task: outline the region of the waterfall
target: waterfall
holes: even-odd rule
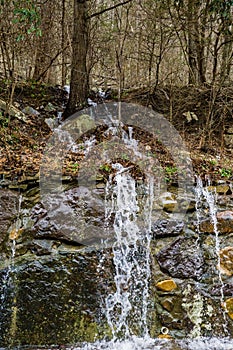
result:
[[[137,221],[137,217],[140,209],[138,204],[137,195],[136,182],[130,174],[128,169],[119,164],[112,164],[113,168],[117,171],[114,177],[111,177],[106,188],[110,195],[110,202],[106,211],[106,221],[109,221],[112,216],[114,216],[113,229],[114,227],[115,240],[112,247],[115,272],[114,281],[116,291],[107,296],[105,302],[106,315],[108,323],[111,329],[114,340],[121,338],[127,339],[134,334],[139,335],[144,337],[148,335],[147,320],[147,314],[149,287],[150,269],[150,216],[153,199],[153,182],[151,178],[147,185],[148,191],[146,202],[144,205],[144,212],[147,223],[146,229],[142,232]]]
[[[199,229],[200,219],[200,215],[198,205],[199,201],[201,203],[203,198],[208,207],[209,211],[209,216],[212,223],[215,236],[215,250],[217,261],[218,278],[220,285],[220,305],[224,305],[225,301],[224,300],[224,284],[222,278],[221,270],[220,265],[220,246],[218,226],[217,215],[217,208],[215,194],[210,191],[208,187],[204,187],[201,178],[197,177],[196,195],[197,223],[198,234],[200,234]],[[224,332],[226,336],[228,335],[226,313],[225,308],[223,308],[223,312],[224,322],[222,326]]]
[[[11,318],[9,332],[9,338],[11,343],[14,339],[17,328],[17,312],[18,310],[16,305],[17,303],[17,274],[15,270],[16,243],[16,240],[20,231],[21,221],[20,216],[23,197],[20,193],[16,209],[17,213],[16,219],[12,227],[11,226],[11,231],[9,235],[10,240],[11,248],[8,267],[6,269],[4,276],[3,275],[2,288],[0,302],[0,313],[2,313],[4,309],[11,299],[11,305],[10,316]]]

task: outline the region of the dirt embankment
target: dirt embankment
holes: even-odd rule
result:
[[[172,123],[181,136],[190,152],[194,170],[198,174],[204,176],[208,175],[213,179],[233,180],[233,147],[226,146],[225,134],[233,125],[233,87],[223,87],[219,89],[214,89],[210,87],[198,88],[189,86],[180,88],[176,87],[160,87],[152,92],[147,89],[140,89],[132,91],[125,91],[122,95],[122,99],[127,102],[137,103],[149,107],[162,114]],[[25,120],[14,117],[5,116],[3,112],[0,117],[0,176],[12,180],[19,180],[26,176],[33,176],[38,173],[46,143],[52,132],[45,121],[47,117],[57,119],[57,111],[61,111],[67,99],[66,93],[62,88],[35,84],[22,84],[16,87],[14,98],[14,104],[21,110],[27,106],[32,107],[38,111],[38,115],[28,114]],[[158,151],[159,160],[166,170],[168,179],[176,176],[176,165],[166,150],[154,140],[150,143],[152,153]],[[64,174],[72,176],[77,175],[80,160],[83,156],[82,152],[78,154],[69,154],[64,165]],[[148,143],[148,135],[136,133],[142,143]],[[2,85],[0,99],[6,99],[7,92]],[[50,102],[55,109],[50,111],[46,107]],[[109,101],[114,100],[114,91],[109,97]],[[95,130],[96,134],[100,132],[99,139],[101,142],[101,130]],[[106,164],[105,171],[110,171]]]

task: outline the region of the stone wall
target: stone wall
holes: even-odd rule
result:
[[[98,189],[102,196],[90,195],[87,189],[68,189],[67,202],[62,201],[62,208],[67,211],[67,223],[70,205],[78,216],[82,216],[85,221],[78,221],[78,226],[68,227],[62,219],[53,224],[52,213],[59,213],[61,208],[55,207],[51,214],[39,200],[38,188],[28,190],[20,200],[18,192],[0,189],[1,222],[0,227],[1,256],[0,263],[0,293],[1,297],[0,330],[0,346],[65,344],[83,341],[92,341],[111,335],[102,309],[104,296],[114,290],[111,247],[105,249],[99,244],[104,236],[104,201],[103,186]],[[150,298],[148,316],[148,323],[151,336],[179,338],[201,336],[233,336],[233,199],[231,183],[221,183],[216,186],[208,189],[216,193],[217,213],[217,232],[209,214],[210,210],[204,198],[196,200],[194,188],[188,201],[177,199],[177,189],[174,187],[163,193],[154,206],[152,220],[151,265]],[[84,238],[85,228],[88,232]]]

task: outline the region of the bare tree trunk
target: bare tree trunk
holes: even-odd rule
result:
[[[196,85],[198,81],[198,73],[197,60],[197,56],[195,40],[195,25],[194,27],[195,20],[194,15],[195,17],[194,5],[193,0],[189,0],[188,3],[188,12],[187,16],[188,20],[188,52],[189,72],[189,84],[193,84]]]
[[[224,29],[223,32],[224,32],[223,39],[223,48],[221,60],[221,64],[220,71],[221,81],[224,82],[229,76],[232,63],[233,49],[233,41],[231,28],[232,22],[232,18],[231,18],[227,21],[225,21]]]
[[[87,8],[87,0],[74,0],[74,18],[73,37],[73,41],[72,45],[73,49],[72,60],[71,72],[71,76],[70,93],[68,102],[65,110],[63,114],[63,119],[65,119],[75,112],[76,110],[81,109],[87,104],[87,100],[89,87],[89,82],[87,70],[87,61],[88,39],[88,31]]]
[[[62,0],[62,19],[61,23],[62,29],[61,27],[62,33],[62,39],[61,37],[62,44],[61,42],[63,51],[62,54],[62,85],[64,86],[66,83],[66,75],[65,58],[65,50],[64,52],[65,44],[65,26],[66,4],[66,0]]]
[[[3,58],[4,65],[5,71],[5,77],[7,78],[11,78],[13,73],[13,62],[9,48],[10,48],[9,41],[8,43],[7,37],[3,31],[1,33],[1,47]],[[12,51],[12,55],[13,57],[13,53]],[[14,50],[14,48],[11,49]],[[5,60],[6,57],[6,62]]]
[[[212,78],[212,84],[213,86],[215,82],[217,77],[218,60],[219,56],[218,54],[219,50],[219,43],[220,37],[220,33],[219,30],[216,34],[216,36],[213,47],[213,61]]]
[[[48,70],[45,69],[50,65],[51,41],[52,22],[53,24],[52,17],[53,12],[52,7],[52,2],[47,2],[41,5],[41,18],[42,36],[38,40],[36,55],[35,67],[33,76],[33,80],[47,82],[48,78]]]

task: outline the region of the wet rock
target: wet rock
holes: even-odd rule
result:
[[[158,289],[165,292],[169,292],[177,288],[177,286],[174,280],[170,279],[169,280],[165,280],[161,281],[156,284],[157,289]]]
[[[208,190],[211,191],[213,191],[217,193],[218,194],[225,194],[230,191],[230,186],[227,184],[220,184],[216,186],[208,186]]]
[[[221,220],[223,221],[227,221],[231,223],[233,223],[233,211],[225,211],[217,213],[217,218],[220,222]],[[233,226],[231,227],[232,229],[233,227]]]
[[[60,193],[46,196],[45,195],[42,202],[37,204],[32,210],[32,219],[34,220],[34,224],[32,228],[34,238],[45,239],[45,238],[58,240],[80,245],[98,245],[103,239],[110,238],[111,233],[104,228],[105,217],[104,202],[104,194],[96,189],[92,190],[82,186]]]
[[[14,192],[13,191],[0,189],[0,243],[2,243],[5,238],[7,234],[7,232],[11,224],[14,220],[17,214],[18,210],[18,194]]]
[[[189,333],[190,337],[197,337],[209,335],[214,336],[226,335],[225,331],[226,327],[225,317],[223,312],[221,303],[218,297],[215,301],[215,299],[205,295],[205,290],[201,290],[194,284],[184,283],[183,297],[182,302],[182,306],[185,311],[188,318],[192,323],[192,326]]]
[[[173,337],[171,335],[167,334],[162,334],[158,335],[158,338],[161,339],[173,339]]]
[[[45,255],[50,254],[53,252],[53,247],[56,246],[55,242],[51,240],[35,240],[37,239],[33,240],[27,248],[30,248],[31,252],[32,252],[39,256],[41,255]]]
[[[26,117],[24,113],[19,110],[19,109],[12,105],[11,105],[9,109],[9,114],[12,116],[24,121],[26,121]],[[7,105],[5,101],[0,99],[0,109],[5,111],[6,109],[6,105]]]
[[[200,224],[200,228],[199,226],[200,232],[209,233],[214,233],[214,226],[212,222],[208,219],[205,220],[203,220]]]
[[[166,192],[162,194],[159,199],[159,202],[163,209],[164,210],[168,212],[173,212],[175,208],[177,205],[177,201],[175,199],[175,195],[170,192]]]
[[[170,312],[172,311],[174,307],[174,303],[172,299],[168,298],[166,299],[162,301],[161,300],[161,305],[162,305],[164,309]]]
[[[200,279],[204,271],[204,261],[202,253],[199,248],[196,244],[196,240],[191,238],[177,238],[173,243],[168,246],[164,247],[156,256],[158,262],[162,271],[166,273],[172,277],[183,278],[187,278]]]
[[[217,199],[217,202],[218,206],[225,208],[231,209],[233,206],[233,200],[232,202],[233,196],[231,195],[219,195]]]
[[[152,226],[151,231],[152,229],[153,238],[160,238],[172,236],[177,236],[181,234],[183,230],[184,226],[184,224],[182,221],[170,220],[162,219],[164,220],[159,220],[155,222]]]
[[[57,107],[55,106],[50,102],[45,106],[44,110],[48,112],[52,112],[57,110]]]
[[[221,273],[225,274],[228,276],[232,276],[233,274],[233,247],[226,247],[222,249],[221,249],[219,253],[220,259],[220,269]]]
[[[217,227],[220,234],[232,233],[233,231],[233,211],[231,211],[227,210],[229,211],[225,211],[219,212],[217,214],[217,222],[218,220]],[[203,221],[200,224],[200,230],[201,232],[210,233],[214,233],[214,227],[213,222],[208,219]]]
[[[223,292],[224,296],[232,296],[233,294],[233,285],[228,283],[225,284],[225,282],[223,285],[219,283],[220,284],[215,285],[214,287],[210,288],[210,293],[212,296],[216,296],[221,297],[221,293]]]
[[[165,211],[169,212],[173,212],[177,204],[178,203],[174,200],[164,200],[163,198],[162,202],[162,206]]]
[[[24,201],[24,205],[28,208],[30,208],[34,206],[39,202],[40,198],[40,192],[39,187],[33,187],[25,193]]]
[[[33,108],[29,106],[26,106],[23,110],[22,112],[25,114],[33,116],[39,116],[40,114],[38,111]]]
[[[23,233],[24,229],[22,228],[18,228],[17,225],[13,225],[15,226],[13,227],[9,234],[9,238],[10,240],[14,240],[18,239],[21,234]]]
[[[47,344],[66,344],[75,343],[79,341],[94,341],[95,337],[102,338],[103,330],[107,330],[106,322],[102,314],[101,307],[101,297],[106,294],[106,289],[111,283],[111,259],[105,262],[104,276],[97,273],[97,268],[99,261],[96,252],[81,251],[75,254],[68,253],[63,255],[44,256],[33,260],[33,256],[24,257],[20,264],[12,266],[11,276],[11,283],[6,291],[7,297],[1,307],[1,311],[0,320],[1,324],[0,337],[0,346],[6,347],[10,345],[10,348],[19,344],[24,345],[35,346]],[[0,269],[0,289],[4,278],[4,274]],[[14,283],[17,278],[17,294],[14,293]],[[14,335],[10,332],[16,324]],[[107,278],[110,284],[106,286]],[[15,316],[16,323],[15,322],[13,316]]]
[[[192,212],[196,210],[196,202],[193,198],[189,197],[191,198],[181,198],[179,201],[179,209],[182,211],[188,212]]]
[[[45,118],[45,122],[51,130],[54,130],[57,126],[58,128],[58,120],[53,118]]]
[[[17,184],[17,183],[15,184],[11,183],[10,185],[9,183],[8,189],[15,190],[19,190],[20,192],[20,190],[24,191],[27,190],[28,186],[27,184]]]

